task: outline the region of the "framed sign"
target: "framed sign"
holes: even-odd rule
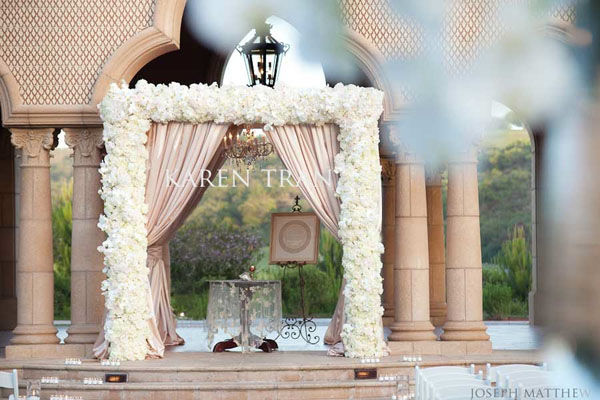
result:
[[[270,255],[269,263],[274,264],[292,262],[314,264],[318,262],[318,250],[320,227],[319,220],[316,213],[289,212],[287,213],[275,213],[271,214]]]

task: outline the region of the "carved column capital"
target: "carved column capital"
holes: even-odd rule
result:
[[[416,152],[408,150],[408,148],[404,147],[399,149],[396,154],[395,163],[398,164],[424,164],[424,160]]]
[[[393,159],[381,157],[380,161],[382,169],[381,173],[382,183],[385,185],[393,185],[395,180],[396,169],[395,164]]]
[[[11,131],[11,142],[17,149],[21,149],[22,166],[31,165],[49,167],[49,151],[53,149],[56,145],[54,133],[55,128],[45,128],[27,129],[13,128]]]
[[[98,166],[102,157],[102,151],[104,147],[102,131],[103,132],[102,128],[65,128],[65,142],[73,150],[74,166]]]

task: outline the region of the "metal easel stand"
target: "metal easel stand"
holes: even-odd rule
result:
[[[290,339],[297,339],[301,338],[309,344],[316,344],[320,342],[320,337],[314,334],[317,326],[312,317],[306,317],[304,290],[305,284],[302,268],[307,263],[303,262],[289,262],[277,264],[284,269],[282,284],[282,293],[284,285],[286,273],[288,269],[293,269],[297,268],[299,277],[299,284],[302,318],[292,317],[282,319],[282,326],[276,338]],[[295,196],[295,205],[292,208],[292,212],[301,212],[302,207],[299,204],[299,197]]]

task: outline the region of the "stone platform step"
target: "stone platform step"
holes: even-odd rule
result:
[[[371,399],[390,399],[392,395],[397,393],[397,386],[394,382],[382,381],[322,381],[318,382],[278,382],[274,383],[258,382],[237,382],[171,383],[164,382],[87,385],[76,382],[62,382],[58,384],[42,384],[42,399],[46,399],[53,395],[61,395],[80,396],[87,400],[138,400],[142,399],[165,400],[185,400],[200,399],[223,400],[254,399],[258,400],[281,399]],[[25,390],[27,382],[22,380],[20,387]],[[5,391],[4,396],[9,395]]]
[[[53,385],[43,385],[44,399],[48,399],[50,394],[80,396],[86,399],[159,399],[166,398],[170,400],[187,399],[346,399],[350,398],[361,399],[391,398],[396,388],[396,383],[392,381],[366,380],[354,380],[355,369],[376,369],[378,376],[390,376],[405,375],[412,379],[416,362],[408,362],[399,356],[384,357],[377,363],[364,364],[355,359],[328,357],[322,352],[280,352],[268,354],[183,353],[169,352],[164,359],[124,362],[118,366],[102,366],[98,360],[83,360],[82,365],[65,365],[64,360],[0,360],[0,369],[9,370],[14,368],[18,370],[21,384],[25,385],[28,380],[37,380],[43,377],[58,377],[61,383]],[[442,365],[476,365],[476,369],[484,369],[486,364],[539,363],[541,358],[537,352],[495,352],[491,355],[446,357],[442,356],[424,355],[418,365],[424,368]],[[105,373],[128,373],[128,384],[83,385],[84,378],[104,378]]]
[[[248,365],[214,366],[153,366],[152,361],[145,365],[102,366],[99,362],[89,361],[77,366],[60,364],[59,362],[48,364],[34,363],[20,364],[12,363],[1,368],[10,369],[15,368],[19,370],[20,379],[31,380],[52,376],[58,378],[62,381],[82,381],[86,378],[104,378],[106,373],[127,373],[129,383],[143,383],[178,382],[182,383],[223,382],[309,382],[332,381],[354,381],[355,369],[376,369],[378,377],[403,375],[413,377],[416,363],[410,362],[383,362],[371,364],[364,364],[353,362],[344,362],[327,365],[280,365],[276,364],[264,365]],[[473,363],[477,370],[485,369],[485,361],[466,360],[456,361],[446,360],[442,361],[424,361],[417,364],[423,368],[432,367],[442,365],[456,365],[467,366]],[[495,365],[507,363],[534,363],[534,361],[515,360],[507,362],[491,363]]]
[[[249,368],[237,367],[209,369],[205,368],[173,368],[167,369],[147,367],[143,368],[112,367],[102,366],[95,363],[91,365],[72,366],[58,365],[30,365],[24,368],[19,368],[20,379],[31,380],[38,380],[44,377],[56,377],[63,381],[77,381],[82,382],[86,378],[99,378],[104,379],[106,373],[127,373],[129,383],[147,383],[178,382],[184,384],[193,382],[198,383],[275,382],[279,383],[292,382],[320,382],[324,381],[351,382],[355,381],[355,369],[376,369],[378,377],[403,375],[410,376],[414,375],[414,365],[381,364],[353,364],[346,366],[302,366],[292,367],[274,366],[259,368]]]

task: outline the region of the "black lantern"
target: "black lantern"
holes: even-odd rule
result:
[[[274,87],[278,77],[279,70],[281,66],[282,58],[289,48],[289,45],[279,42],[272,36],[270,30],[273,26],[266,23],[262,26],[255,29],[255,36],[243,45],[238,45],[237,49],[243,57],[247,70],[249,82],[249,86],[254,86],[260,84],[271,87]]]

